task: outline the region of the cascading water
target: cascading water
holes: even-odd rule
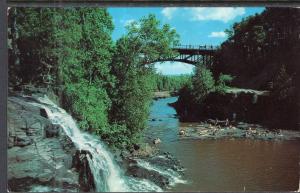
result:
[[[96,188],[96,191],[124,192],[125,191],[162,191],[162,189],[150,181],[143,179],[139,179],[123,175],[122,170],[114,162],[110,153],[106,148],[104,144],[96,137],[88,133],[80,131],[76,123],[72,117],[65,110],[60,108],[49,99],[45,96],[46,97],[40,97],[37,99],[40,103],[32,103],[33,105],[38,106],[46,110],[48,117],[53,124],[57,124],[61,126],[66,134],[70,137],[72,141],[75,145],[77,149],[81,150],[85,150],[89,152],[91,156],[87,154],[88,161],[93,175]],[[172,176],[172,173],[168,172],[163,172],[154,167],[151,167],[148,163],[144,161],[140,166],[156,170],[163,175]],[[174,183],[178,182],[178,176],[172,178]]]
[[[161,169],[160,167],[152,165],[148,162],[140,159],[137,160],[138,165],[149,170],[152,170],[158,172],[162,175],[166,177],[170,180],[170,185],[172,186],[178,183],[187,183],[187,181],[182,179],[181,178],[180,174],[179,174],[173,170],[169,168],[170,169]]]

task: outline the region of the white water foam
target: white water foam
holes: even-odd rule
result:
[[[180,183],[184,184],[188,182],[187,181],[182,179],[181,175],[177,172],[169,168],[164,170],[164,169],[158,167],[150,164],[150,163],[140,159],[138,159],[136,160],[139,166],[144,168],[148,170],[152,170],[157,172],[163,176],[168,178],[170,181],[170,185],[173,186],[176,184]]]

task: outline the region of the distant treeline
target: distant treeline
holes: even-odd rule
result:
[[[159,91],[177,91],[185,85],[191,81],[191,75],[166,75],[158,74],[155,76],[156,84],[156,90]]]
[[[175,54],[171,48],[179,43],[179,36],[168,24],[161,25],[154,15],[149,15],[126,26],[128,32],[115,42],[111,39],[114,28],[113,20],[106,9],[100,8],[10,8],[8,20],[9,30],[9,87],[13,90],[20,90],[23,85],[31,84],[35,87],[46,87],[53,90],[58,94],[62,106],[76,118],[81,128],[97,134],[109,144],[122,148],[131,148],[133,144],[138,142],[141,136],[141,131],[145,128],[153,93],[156,89],[155,80],[155,70],[153,65],[146,65],[161,58],[168,58]]]
[[[225,79],[229,80],[234,87],[247,88],[262,90],[270,90],[271,94],[269,104],[260,110],[269,115],[269,122],[272,127],[283,128],[300,129],[300,29],[300,8],[266,8],[262,13],[247,17],[240,22],[234,24],[231,29],[226,30],[228,38],[221,46],[214,58],[214,64],[211,69],[197,69],[199,72],[194,75],[191,86],[181,90],[180,100],[187,103],[194,107],[198,105],[199,109],[203,100],[209,92],[216,91],[214,83],[226,74]]]

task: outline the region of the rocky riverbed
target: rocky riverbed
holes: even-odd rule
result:
[[[234,138],[245,138],[249,139],[272,140],[287,140],[291,139],[300,138],[300,131],[283,130],[277,129],[279,130],[271,130],[258,124],[253,124],[242,122],[231,122],[227,120],[219,121],[221,120],[215,120],[209,119],[198,123],[197,125],[193,124],[190,126],[180,127],[179,135],[183,138],[206,139],[211,139]]]

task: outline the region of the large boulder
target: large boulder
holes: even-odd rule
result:
[[[135,164],[131,164],[128,168],[128,169],[126,173],[128,175],[130,175],[137,178],[140,178],[149,180],[153,182],[160,187],[165,188],[170,184],[170,182],[168,178],[162,175],[158,172],[153,170],[149,170],[145,168],[138,166],[140,165]]]
[[[169,153],[165,152],[158,151],[150,155],[141,157],[137,157],[133,155],[131,156],[127,156],[123,157],[123,167],[125,168],[126,174],[133,177],[142,179],[146,179],[150,181],[155,183],[155,184],[163,189],[167,188],[174,183],[174,178],[182,178],[184,175],[182,166],[180,162]],[[169,176],[165,173],[169,171]],[[144,161],[148,164],[143,164]]]

